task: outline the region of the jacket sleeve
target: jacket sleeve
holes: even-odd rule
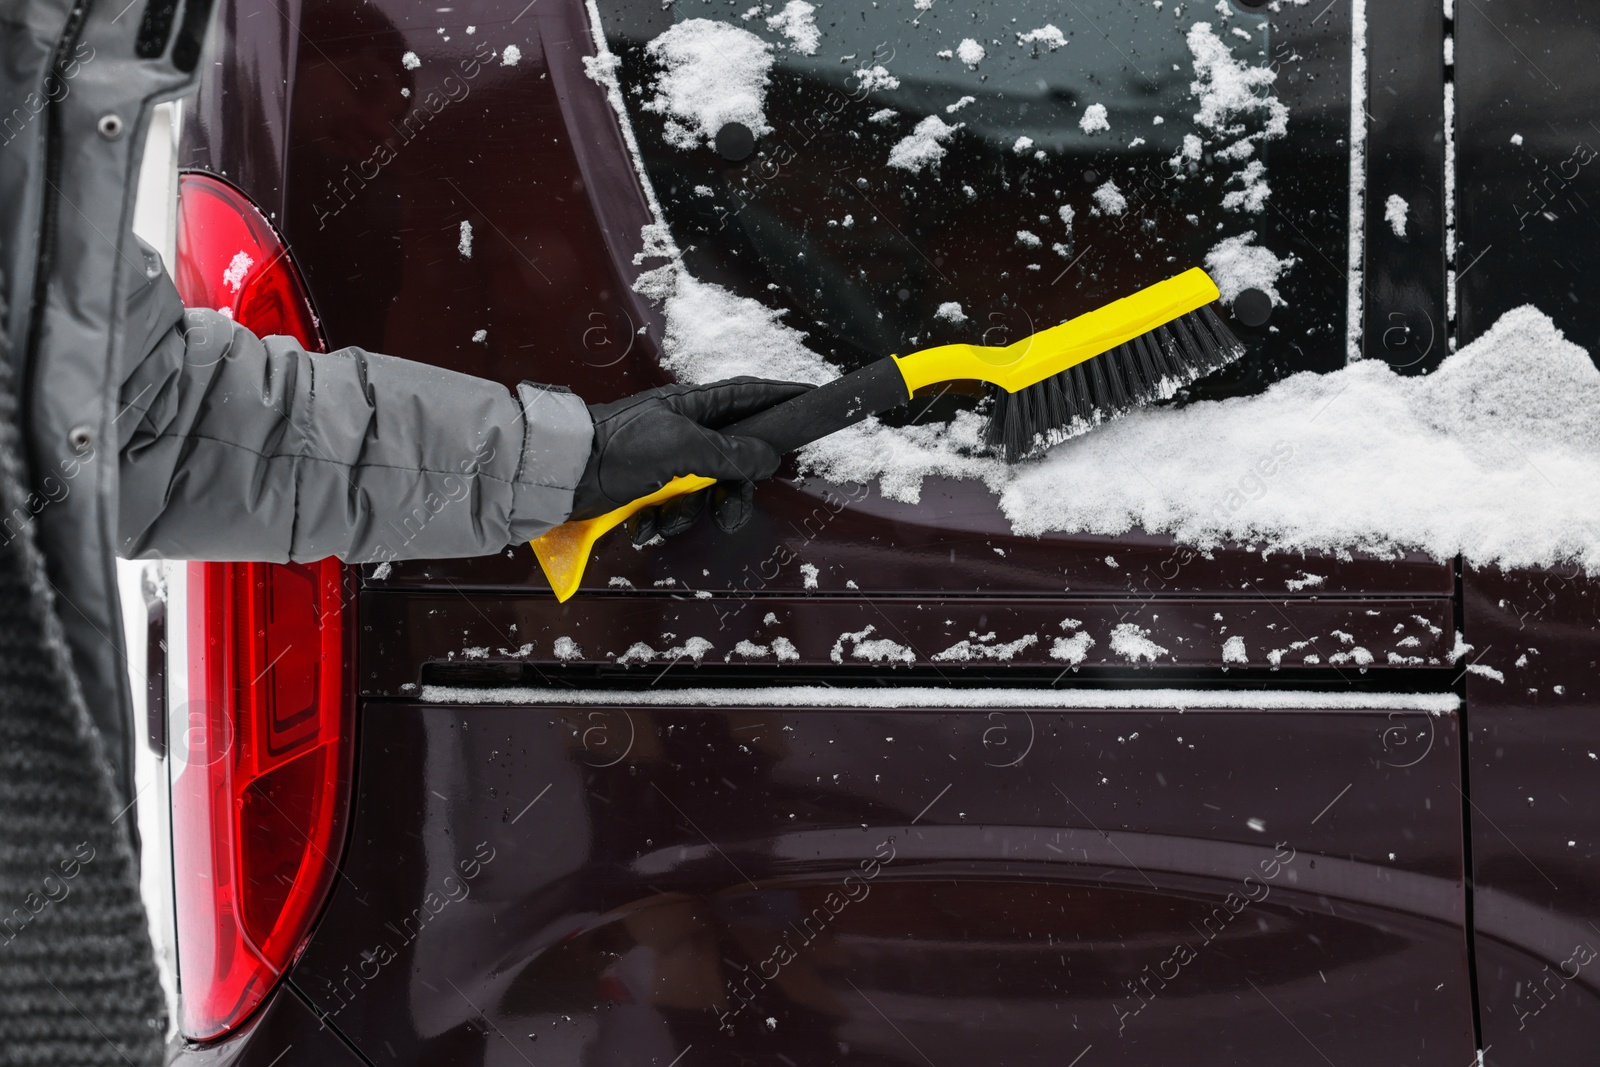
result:
[[[592,445],[592,422],[583,401],[566,390],[522,384],[514,397],[501,383],[354,348],[316,354],[287,337],[258,338],[220,312],[183,308],[166,273],[158,271],[128,303],[126,364],[114,426],[119,452],[119,543],[122,556],[285,562],[336,556],[350,563],[489,554],[564,522]]]

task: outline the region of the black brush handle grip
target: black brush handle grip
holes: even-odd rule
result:
[[[719,429],[722,434],[755,437],[770,443],[782,454],[794,450],[879,413],[906,403],[910,398],[906,383],[894,359],[886,357],[807,392],[795,398]]]

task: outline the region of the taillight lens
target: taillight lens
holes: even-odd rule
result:
[[[310,350],[323,351],[322,338],[303,283],[287,256],[286,248],[266,218],[240,191],[210,175],[187,173],[179,176],[179,211],[176,238],[175,284],[186,306],[222,310],[258,335],[290,335]]]
[[[351,786],[353,715],[348,693],[348,605],[342,563],[330,558],[314,564],[198,562],[187,565],[188,704],[184,729],[175,732],[174,754],[183,764],[173,785],[173,827],[182,1027],[188,1038],[217,1038],[245,1020],[300,952],[337,873]],[[281,241],[257,209],[240,192],[208,175],[183,175],[180,188],[175,281],[187,306],[230,309],[236,321],[260,335],[290,334],[309,348],[322,348],[309,302]]]

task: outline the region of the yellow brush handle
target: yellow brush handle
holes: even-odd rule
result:
[[[630,502],[610,512],[592,519],[566,522],[529,542],[560,603],[569,599],[578,589],[589,557],[598,538],[642,509],[716,484],[716,479],[694,475],[678,476],[653,493]]]
[[[1219,299],[1219,289],[1203,269],[1194,268],[1116,301],[1002,347],[955,344],[926,349],[901,357],[894,357],[910,391],[934,384],[961,379],[985,380],[1014,394]]]

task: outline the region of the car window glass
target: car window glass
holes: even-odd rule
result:
[[[1252,350],[1246,360],[1194,388],[1202,396],[1249,392],[1298,369],[1331,369],[1345,362],[1347,229],[1349,36],[1347,16],[1281,0],[1279,10],[1150,2],[1071,4],[1033,0],[965,4],[888,0],[872,6],[815,5],[815,53],[804,55],[805,34],[787,35],[784,5],[601,0],[600,9],[646,169],[690,271],[785,312],[813,348],[845,370],[890,353],[954,341],[1005,344],[1194,266],[1208,266],[1230,298],[1244,283],[1272,291],[1276,305],[1268,325],[1239,331]],[[767,124],[748,159],[730,162],[659,109],[663,62],[645,46],[673,27],[694,18],[722,23],[765,40],[775,53],[763,107]]]

